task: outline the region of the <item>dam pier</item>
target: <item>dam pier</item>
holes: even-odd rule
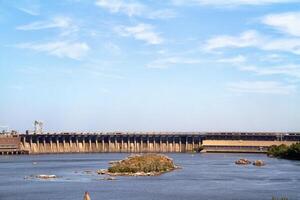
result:
[[[300,133],[286,133],[264,132],[114,132],[102,133],[63,133],[29,134],[8,134],[0,136],[0,155],[7,154],[38,154],[61,153],[148,153],[152,152],[161,153],[175,153],[196,152],[202,150],[205,152],[230,152],[265,153],[270,146],[283,144],[290,145],[294,143],[300,142]]]

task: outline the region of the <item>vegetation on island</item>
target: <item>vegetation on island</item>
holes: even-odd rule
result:
[[[141,154],[143,155],[138,155],[130,156],[122,160],[114,162],[111,165],[108,169],[108,174],[113,175],[139,175],[144,176],[159,175],[159,174],[171,171],[177,168],[172,159],[164,155],[158,154]]]
[[[300,143],[296,143],[289,146],[283,144],[278,146],[274,145],[270,147],[267,153],[268,157],[269,156],[280,158],[295,160],[300,160]]]

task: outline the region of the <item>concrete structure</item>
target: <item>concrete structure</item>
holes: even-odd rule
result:
[[[21,149],[27,150],[31,153],[69,153],[92,152],[122,152],[127,153],[150,152],[184,152],[196,150],[201,146],[201,135],[188,134],[166,133],[161,134],[159,133],[132,133],[124,134],[126,133],[86,134],[67,133],[63,134],[54,134],[32,135],[21,135]]]
[[[10,155],[25,154],[29,153],[28,151],[21,149],[20,137],[18,135],[6,134],[2,134],[4,135],[0,135],[0,155]]]
[[[67,153],[118,152],[129,153],[152,152],[160,152],[164,153],[171,152],[189,152],[196,151],[203,146],[205,152],[266,152],[269,146],[274,145],[285,144],[289,145],[293,143],[300,142],[300,133],[265,133],[261,132],[253,133],[246,133],[216,132],[212,133],[202,132],[171,132],[127,133],[115,132],[113,133],[69,133],[30,135],[32,134],[23,134],[19,136],[20,144],[20,149],[32,153]]]
[[[215,133],[207,133],[203,138],[202,144],[205,152],[244,152],[263,153],[267,152],[268,148],[273,145],[278,145],[283,144],[290,145],[294,143],[300,142],[300,133],[291,133],[285,132],[287,133],[258,132],[254,133],[248,132],[239,132],[241,133],[233,132],[217,132]]]
[[[293,143],[300,142],[300,133],[268,133],[258,132],[254,133],[230,132],[215,132],[211,133],[207,132],[149,132],[145,133],[139,132],[131,133],[113,132],[111,133],[68,133],[28,134],[10,134],[0,135],[0,155],[15,154],[20,154],[67,153],[96,153],[105,152],[109,153],[114,152],[130,153],[151,152],[159,152],[163,153],[174,152],[190,152],[197,151],[201,148],[204,148],[204,152],[247,152],[264,153],[272,145],[277,145],[284,144],[289,145]]]

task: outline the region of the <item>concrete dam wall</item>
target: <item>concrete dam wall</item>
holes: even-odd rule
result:
[[[74,133],[44,134],[40,134],[36,135],[32,134],[25,134],[19,135],[20,145],[20,149],[31,154],[56,153],[106,153],[120,152],[127,153],[133,153],[162,152],[160,153],[176,152],[180,153],[196,151],[203,147],[205,152],[266,152],[271,145],[276,145],[285,144],[289,145],[293,143],[300,142],[300,133],[232,133],[228,132],[202,133],[198,132],[194,133],[175,133],[161,132],[159,133],[90,133],[86,134]]]
[[[31,153],[80,153],[113,152],[135,153],[144,152],[181,152],[196,151],[202,145],[201,136],[193,135],[156,135],[140,134],[136,135],[128,134],[115,135],[111,134],[107,135],[89,134],[90,135],[78,134],[61,134],[57,135],[21,135],[21,149],[28,151]]]

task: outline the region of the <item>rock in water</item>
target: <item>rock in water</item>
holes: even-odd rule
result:
[[[235,164],[240,165],[247,165],[251,164],[251,161],[250,161],[246,159],[240,159],[236,161],[235,160]]]
[[[85,192],[83,200],[91,200],[89,193],[90,192]]]
[[[101,170],[97,170],[97,174],[103,175],[107,173],[108,171],[105,169],[99,169]]]
[[[265,162],[261,160],[257,160],[253,162],[253,165],[258,166],[264,166],[265,164]]]
[[[103,180],[116,180],[116,178],[114,177],[107,177],[103,178]]]
[[[37,175],[34,177],[41,179],[54,179],[58,177],[55,175],[48,175],[40,174],[42,175]]]

